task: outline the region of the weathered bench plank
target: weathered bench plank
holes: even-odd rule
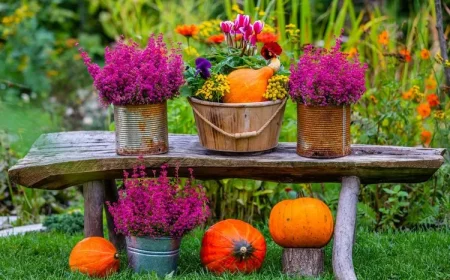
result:
[[[383,146],[352,145],[352,155],[336,159],[311,159],[300,157],[295,152],[297,143],[282,143],[271,153],[256,155],[242,155],[238,157],[230,155],[222,155],[205,150],[200,145],[196,135],[169,135],[170,149],[168,154],[144,156],[144,164],[152,170],[167,162],[172,168],[178,163],[181,168],[180,176],[187,175],[185,167],[193,167],[197,178],[243,178],[283,182],[340,182],[343,176],[358,176],[363,184],[387,182],[420,182],[428,180],[443,163],[445,149],[435,149]],[[130,169],[137,163],[137,156],[118,156],[115,152],[114,132],[96,131],[75,132],[54,133],[42,135],[35,143],[26,157],[9,170],[11,180],[26,187],[49,189],[61,189],[78,184],[98,180],[122,178],[124,169]]]

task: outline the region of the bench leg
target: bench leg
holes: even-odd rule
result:
[[[114,221],[113,220],[112,216],[108,210],[106,204],[105,205],[105,210],[107,222],[109,236],[109,240],[112,242],[118,251],[125,249],[125,239],[123,235],[121,234],[117,234],[114,229],[115,229]],[[105,180],[105,201],[113,202],[117,202],[118,198],[118,194],[117,187],[115,181],[116,180]]]
[[[85,237],[98,236],[103,238],[103,207],[105,196],[103,181],[94,181],[83,184],[84,206],[85,210],[84,219],[84,233]]]
[[[351,176],[342,178],[342,186],[340,194],[335,227],[334,234],[333,252],[332,259],[333,269],[336,279],[341,280],[357,280],[354,270],[352,256],[352,252],[355,232],[357,203],[360,185],[360,181],[358,177]]]

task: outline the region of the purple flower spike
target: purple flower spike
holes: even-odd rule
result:
[[[260,34],[264,27],[264,23],[262,21],[258,20],[259,21],[255,21],[253,25],[253,29],[255,33],[256,34]]]
[[[224,32],[226,34],[230,33],[232,31],[234,24],[233,22],[229,21],[223,21],[225,22],[221,22],[220,25],[222,32]]]
[[[211,74],[210,75],[211,62],[204,58],[200,57],[198,58],[197,58],[195,62],[197,71],[196,72],[197,74],[200,73],[201,77],[205,79],[207,79],[209,78]]]

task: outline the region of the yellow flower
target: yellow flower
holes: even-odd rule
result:
[[[240,14],[244,14],[244,11],[240,9],[239,5],[237,4],[233,4],[232,6],[232,10],[237,13]]]
[[[445,117],[445,113],[441,110],[436,110],[434,113],[434,117],[437,119],[443,120]]]
[[[286,97],[288,93],[288,89],[289,77],[282,75],[276,75],[269,79],[267,88],[264,94],[263,93],[263,97],[269,100],[273,100],[282,99]]]
[[[436,61],[437,62],[441,64],[445,61],[443,60],[442,56],[438,53],[436,53],[435,57],[434,57]]]
[[[200,56],[198,52],[194,47],[191,46],[186,48],[185,47],[184,51],[187,56],[195,57],[199,57]]]

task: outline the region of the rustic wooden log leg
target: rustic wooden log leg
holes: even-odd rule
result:
[[[312,276],[316,277],[320,275],[324,270],[324,248],[284,248],[282,258],[283,273],[292,276]]]
[[[358,177],[351,176],[342,178],[342,186],[340,194],[335,227],[334,234],[333,254],[332,259],[333,269],[336,279],[341,280],[353,280],[357,279],[354,270],[352,257],[353,241],[354,240],[357,204],[360,185],[360,181]]]
[[[113,219],[109,211],[108,210],[106,203],[105,205],[105,210],[107,222],[109,238],[109,240],[113,243],[117,250],[121,250],[125,249],[125,239],[123,235],[122,234],[118,234],[114,231],[115,227]],[[112,203],[112,202],[116,202],[118,199],[118,194],[117,187],[115,181],[116,180],[105,180],[105,202],[108,201]]]
[[[84,218],[84,233],[85,237],[98,236],[103,237],[103,207],[105,196],[103,181],[93,181],[83,184],[83,190],[85,211]]]

